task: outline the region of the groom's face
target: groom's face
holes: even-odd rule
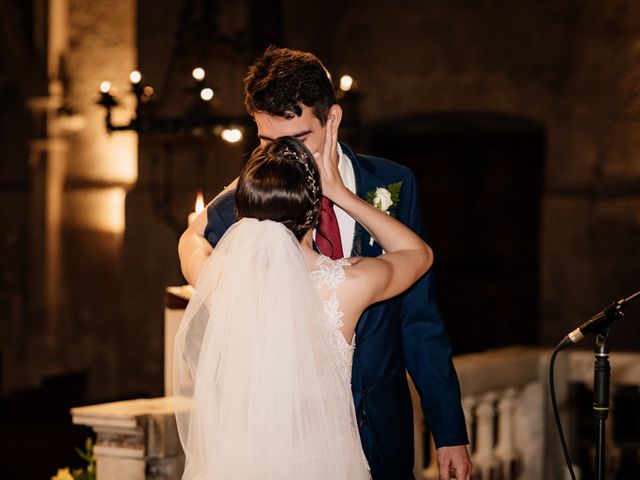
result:
[[[258,131],[258,136],[262,145],[281,137],[286,136],[292,136],[303,142],[312,154],[317,153],[322,153],[325,135],[326,124],[323,126],[320,121],[314,114],[312,109],[302,105],[302,115],[298,116],[292,114],[285,117],[276,116],[265,113],[255,113],[254,116]]]

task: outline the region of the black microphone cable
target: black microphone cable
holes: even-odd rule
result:
[[[549,372],[550,392],[554,416],[563,451],[566,464],[572,480],[576,480],[576,477],[573,468],[572,462],[569,451],[567,447],[559,414],[555,393],[554,378],[554,367],[556,356],[561,350],[560,348],[556,347],[553,352],[550,361]]]
[[[572,480],[576,480],[571,458],[564,435],[557,404],[554,381],[554,371],[555,361],[558,353],[581,339],[567,341],[569,336],[566,336],[555,348],[552,354],[549,366],[549,382],[552,405],[555,420],[563,451],[566,464]],[[622,317],[622,307],[627,303],[640,295],[640,290],[625,299],[615,302],[585,323],[580,328],[591,327],[596,320],[605,319],[601,327],[606,328],[612,324],[615,319]],[[590,328],[589,328],[583,333],[596,333]]]

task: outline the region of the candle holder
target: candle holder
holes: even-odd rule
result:
[[[105,126],[108,133],[119,131],[134,131],[142,135],[150,135],[154,134],[173,135],[181,134],[200,136],[204,133],[217,134],[225,141],[232,143],[238,142],[218,133],[232,129],[239,130],[241,139],[248,120],[245,115],[239,116],[221,115],[215,112],[210,104],[216,95],[213,88],[205,82],[206,72],[202,67],[195,67],[192,72],[194,83],[186,87],[185,91],[193,98],[190,105],[181,116],[165,116],[158,114],[156,108],[158,101],[154,88],[150,85],[143,85],[143,75],[137,70],[130,72],[130,92],[135,98],[135,113],[126,124],[114,124],[112,120],[112,109],[120,105],[117,96],[117,92],[110,82],[105,81],[100,84],[100,96],[96,103],[105,109]]]

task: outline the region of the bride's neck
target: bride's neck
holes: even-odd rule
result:
[[[300,240],[300,245],[309,249],[313,250],[313,241],[312,230],[310,229]]]

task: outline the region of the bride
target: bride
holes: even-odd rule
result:
[[[364,308],[402,293],[426,272],[432,263],[432,250],[407,227],[354,195],[342,182],[336,161],[336,134],[328,127],[322,156],[313,157],[302,143],[291,137],[280,138],[256,149],[241,173],[236,190],[237,223],[228,230],[206,261],[195,255],[186,262],[190,277],[199,279],[175,340],[174,384],[178,427],[186,458],[183,479],[357,480],[370,478],[368,466],[361,447],[350,386],[356,324]],[[314,250],[313,235],[323,195],[345,210],[377,240],[387,253],[378,257],[331,260]]]

